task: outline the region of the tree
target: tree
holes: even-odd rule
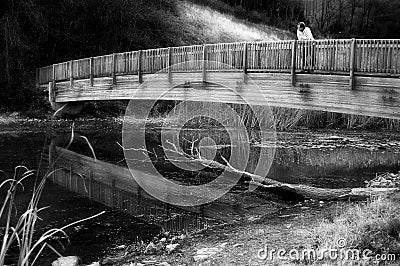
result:
[[[0,17],[0,84],[0,88],[2,95],[3,104],[13,98],[14,93],[23,105],[23,89],[18,84],[25,80],[26,66],[30,62],[34,60],[36,45],[36,38],[38,38],[39,32],[43,32],[46,25],[39,7],[33,0],[6,0],[2,2]]]

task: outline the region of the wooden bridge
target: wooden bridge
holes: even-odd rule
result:
[[[319,110],[400,119],[400,40],[342,39],[340,40],[293,41],[241,43],[213,44],[163,48],[121,53],[69,61],[37,69],[37,86],[47,86],[49,91],[49,100],[55,109],[67,104],[75,107],[86,101],[122,100],[131,99],[158,99],[159,92],[174,87],[163,99],[184,100],[195,96],[197,101],[210,100],[209,95],[228,103],[239,103],[237,92],[251,100],[251,104],[264,104],[258,92],[253,91],[251,86],[243,86],[250,78],[259,87],[271,106]],[[209,81],[220,81],[235,90],[227,90],[225,86],[217,86]],[[158,72],[156,81],[143,86],[154,74]],[[140,94],[134,93],[140,90]]]

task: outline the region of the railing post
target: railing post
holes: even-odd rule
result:
[[[55,64],[53,64],[52,69],[52,80],[54,84],[56,80],[56,73]]]
[[[171,82],[172,82],[172,62],[173,64],[172,59],[172,49],[170,46],[168,49],[168,81]]]
[[[140,84],[143,83],[142,70],[142,57],[143,51],[141,50],[139,50],[138,55],[138,80]]]
[[[291,69],[291,82],[292,86],[295,86],[296,84],[296,72],[297,54],[297,40],[293,40],[295,41],[292,41],[292,48]]]
[[[350,51],[350,79],[349,84],[351,89],[354,90],[355,88],[355,77],[356,59],[356,43],[357,45],[356,39],[353,38],[351,42]]]
[[[299,49],[300,53],[301,67],[301,71],[303,72],[305,71],[306,61],[306,42],[304,41],[300,42],[298,42],[298,47],[300,43],[300,47],[302,48]]]
[[[202,70],[203,82],[206,82],[207,78],[207,47],[205,43],[203,46],[203,58],[202,56],[203,62],[203,68]]]
[[[71,60],[70,63],[70,71],[69,69],[70,73],[70,88],[73,88],[73,84],[74,80],[73,75],[73,69],[74,71],[73,66],[73,60]]]
[[[116,71],[117,61],[116,63],[117,59],[117,54],[115,53],[113,53],[112,66],[112,84],[115,85],[116,85]]]
[[[94,70],[93,72],[94,68],[94,59],[95,58],[91,57],[89,63],[89,70],[90,86],[94,87],[93,86],[94,82],[94,76],[93,74]]]
[[[55,101],[55,88],[56,84],[55,81],[50,81],[49,83],[48,90],[49,96],[48,94],[49,100],[50,103],[54,103]]]
[[[248,72],[248,43],[246,42],[244,43],[243,58],[243,72],[246,76]]]
[[[49,84],[49,99],[50,103],[54,103],[55,102],[55,98],[56,82],[56,75],[55,64],[53,64],[52,69],[52,80]]]

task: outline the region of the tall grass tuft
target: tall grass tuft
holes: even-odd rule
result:
[[[400,206],[398,201],[382,197],[377,197],[369,200],[367,203],[358,203],[340,211],[340,213],[330,221],[325,220],[316,228],[317,244],[318,248],[342,248],[344,247],[338,247],[339,240],[345,240],[346,245],[344,248],[361,250],[370,250],[374,255],[389,254],[395,254],[397,259],[399,259],[400,251]]]
[[[23,190],[23,181],[28,178],[33,176],[34,172],[23,166],[16,166],[13,177],[7,179],[0,184],[0,189],[8,186],[7,193],[0,210],[0,218],[5,218],[6,222],[0,252],[0,265],[4,265],[6,257],[11,247],[17,243],[19,250],[18,266],[23,266],[34,265],[42,251],[47,247],[60,256],[62,255],[48,242],[55,234],[62,234],[67,236],[64,230],[78,223],[94,218],[104,213],[104,212],[95,215],[72,223],[60,228],[51,229],[47,231],[39,237],[35,235],[35,231],[37,222],[40,218],[38,213],[49,207],[39,207],[39,201],[43,192],[47,179],[57,170],[52,170],[58,158],[55,159],[50,166],[48,171],[44,174],[42,178],[39,178],[39,170],[36,179],[37,182],[33,190],[31,198],[26,211],[20,215],[18,220],[15,225],[11,225],[11,218],[14,214],[15,198],[17,190],[20,186]],[[72,127],[72,132],[70,141],[67,147],[72,144],[74,137],[74,131]]]
[[[365,116],[359,115],[348,114],[328,112],[321,111],[303,110],[290,108],[272,107],[272,110],[275,117],[276,128],[280,131],[292,130],[303,127],[315,129],[324,129],[329,128],[353,130],[354,129],[358,130],[362,129],[366,130],[377,129],[386,129],[392,131],[400,131],[400,120]]]
[[[313,129],[336,129],[359,130],[372,130],[383,129],[395,132],[400,130],[400,120],[339,113],[278,107],[272,107],[270,108],[258,106],[250,108],[239,104],[227,104],[204,102],[190,103],[190,109],[185,104],[177,106],[180,101],[173,102],[164,101],[157,104],[152,113],[154,117],[168,116],[172,124],[173,120],[180,121],[196,110],[203,110],[208,111],[210,115],[219,121],[228,123],[234,126],[238,124],[238,118],[248,126],[253,127],[256,121],[250,118],[254,118],[252,112],[256,112],[259,117],[264,117],[266,121],[257,121],[270,126],[271,124],[270,117],[273,116],[276,130],[281,131],[295,130],[304,128]],[[189,123],[193,126],[210,126],[209,121],[194,120]],[[236,111],[237,117],[232,117],[226,109],[231,108]]]

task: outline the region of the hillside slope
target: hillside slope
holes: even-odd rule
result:
[[[293,35],[286,31],[260,24],[253,23],[240,19],[228,14],[224,14],[209,7],[186,1],[177,1],[177,8],[179,17],[182,21],[183,31],[198,37],[200,42],[209,43],[224,42],[247,41],[275,41],[283,39],[289,39],[293,37]]]

